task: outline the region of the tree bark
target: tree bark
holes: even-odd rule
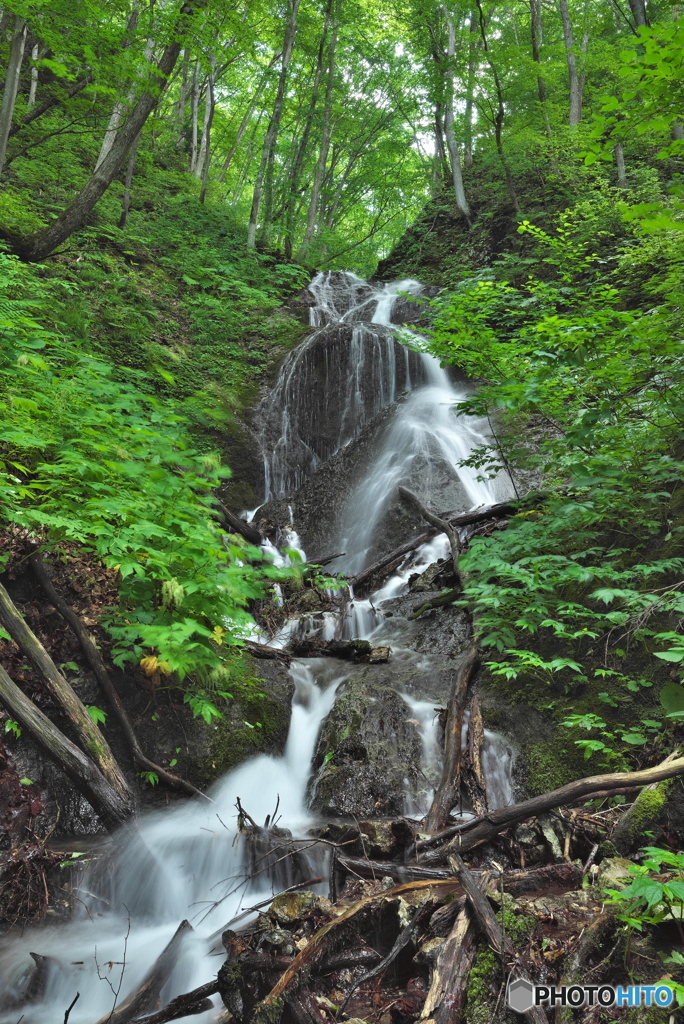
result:
[[[645,27],[649,27],[650,23],[647,16],[645,0],[628,0],[630,9],[633,17],[635,26],[637,29],[642,26]]]
[[[105,739],[78,696],[56,666],[43,646],[28,626],[4,587],[0,583],[0,621],[45,682],[51,695],[70,722],[84,750],[93,760],[109,784],[124,802],[132,804],[132,796],[125,779]]]
[[[423,1024],[460,1024],[465,1007],[468,978],[474,961],[476,950],[476,930],[473,925],[471,909],[466,905],[460,912],[449,935],[439,951],[430,981],[430,985],[419,1020]]]
[[[472,676],[479,663],[479,652],[477,646],[473,646],[465,655],[455,674],[451,690],[445,734],[444,764],[440,783],[427,816],[425,825],[426,831],[433,832],[444,828],[450,813],[459,798],[461,779],[461,737],[467,692]]]
[[[306,261],[315,230],[320,206],[321,192],[326,170],[332,135],[332,97],[334,84],[336,65],[335,57],[337,40],[337,25],[332,31],[328,54],[328,61],[321,142],[313,179],[304,234],[298,253],[297,259],[302,262]]]
[[[189,783],[167,771],[147,758],[140,747],[138,740],[122,701],[109,676],[107,669],[93,640],[75,613],[56,590],[47,574],[39,553],[33,553],[29,559],[33,572],[50,602],[74,632],[103,693],[118,722],[132,753],[134,762],[141,770],[154,772],[163,781],[170,786],[194,796],[205,796]]]
[[[214,92],[214,75],[215,61],[212,57],[210,70],[207,79],[205,90],[204,115],[201,141],[193,172],[194,178],[203,179],[205,163],[209,158],[210,132],[214,114],[215,103]]]
[[[187,102],[188,88],[189,49],[186,47],[183,52],[183,58],[181,78],[177,111],[178,127],[175,146],[178,151],[182,150],[185,138],[185,110]]]
[[[613,148],[613,153],[615,158],[618,186],[623,189],[627,189],[628,185],[623,147],[619,141]]]
[[[27,102],[27,108],[30,109],[35,105],[38,81],[38,73],[37,62],[39,55],[39,48],[37,43],[32,47],[31,60],[32,60],[30,86]]]
[[[90,804],[109,831],[113,831],[130,817],[132,810],[130,802],[123,800],[116,790],[111,786],[89,758],[56,727],[50,720],[20,689],[0,665],[0,702],[11,715],[55,764],[61,769]]]
[[[22,258],[33,261],[41,261],[85,223],[96,204],[111,184],[125,161],[132,143],[157,105],[167,81],[175,66],[185,36],[196,13],[207,0],[184,0],[169,41],[155,66],[150,87],[145,90],[135,105],[126,123],[122,126],[110,151],[70,206],[44,229],[26,240],[13,239],[15,249]]]
[[[489,903],[476,878],[457,854],[450,856],[450,863],[467,895],[475,915],[489,942],[502,959],[515,960],[516,956],[511,940],[503,931]],[[534,1024],[548,1024],[548,1019],[542,1007],[534,1007],[523,1014],[526,1020]],[[527,978],[526,972],[518,965],[516,971],[518,977]]]
[[[7,146],[19,85],[20,75],[27,34],[27,25],[23,18],[16,16],[14,24],[14,32],[12,37],[9,61],[6,74],[2,103],[0,107],[0,174],[4,170]]]
[[[279,79],[273,111],[266,134],[260,163],[254,187],[247,239],[247,245],[251,248],[255,247],[260,208],[263,196],[265,175],[274,157],[280,124],[284,107],[287,76],[297,30],[297,17],[301,0],[288,0],[288,16],[286,21]],[[265,223],[264,227],[267,231],[269,225]]]
[[[454,126],[454,83],[453,60],[455,53],[455,29],[453,18],[449,17],[447,23],[448,37],[447,60],[447,77],[445,123],[445,133],[451,168],[454,191],[457,207],[470,227],[473,220],[465,192],[462,174],[460,148],[456,141]]]
[[[199,59],[195,59],[191,87],[191,144],[190,149],[189,172],[194,174],[198,156],[198,145],[199,131],[198,127],[199,111],[200,88],[199,79]]]
[[[574,50],[573,30],[568,7],[568,0],[559,0],[560,11],[569,82],[570,97],[569,112],[569,125],[573,127],[580,123],[582,113],[582,86]]]
[[[400,486],[398,490],[401,498],[414,506],[414,507],[427,522],[441,532],[445,533],[449,540],[453,563],[453,573],[459,589],[462,589],[462,582],[459,567],[459,558],[461,547],[457,532],[447,520],[439,518],[426,507],[415,494],[405,487]]]

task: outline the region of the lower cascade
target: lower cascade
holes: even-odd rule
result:
[[[121,830],[82,873],[77,890],[81,910],[71,921],[7,936],[0,951],[2,1023],[45,1024],[61,1021],[77,993],[69,1024],[101,1024],[138,1017],[118,1015],[172,939],[171,963],[159,994],[161,1004],[214,978],[221,963],[223,930],[248,920],[280,890],[300,884],[328,896],[331,846],[316,839],[329,819],[420,817],[428,811],[443,765],[437,706],[447,701],[454,655],[467,644],[467,626],[455,615],[446,621],[450,636],[435,638],[434,627],[409,617],[419,597],[409,588],[449,558],[449,541],[441,533],[412,550],[370,596],[350,587],[331,595],[331,610],[296,616],[259,641],[281,648],[294,639],[315,641],[360,640],[391,651],[391,659],[375,664],[356,664],[333,657],[295,658],[288,669],[295,687],[288,738],[282,756],[256,756],[214,784],[206,801],[192,800],[147,815]],[[310,286],[311,334],[286,360],[276,384],[255,415],[264,453],[265,501],[290,503],[292,523],[282,525],[279,547],[322,550],[342,552],[330,568],[352,578],[394,547],[388,534],[403,529],[395,507],[398,486],[407,485],[432,507],[459,512],[505,499],[513,488],[504,471],[487,480],[460,462],[489,441],[489,424],[458,412],[469,385],[454,383],[436,359],[421,349],[421,337],[403,323],[419,323],[421,287],[415,280],[374,286],[348,273],[319,274]],[[515,753],[505,738],[486,729],[482,760],[490,809],[513,802],[512,771]],[[338,491],[328,510],[299,519],[308,497],[332,478]],[[388,769],[365,766],[357,750],[374,743],[386,753]],[[30,953],[42,956],[40,989],[24,1004],[27,974],[35,969]],[[217,1024],[230,1018],[215,995],[213,1008],[192,1017],[202,1024]],[[341,722],[342,704],[364,693],[353,731]],[[270,823],[269,840],[247,840],[240,827]],[[264,544],[274,558],[285,558],[269,541]],[[416,755],[402,764],[405,749]]]

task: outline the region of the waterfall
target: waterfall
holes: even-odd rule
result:
[[[70,1015],[70,1024],[93,1024],[112,1010],[113,989],[120,988],[118,1004],[139,984],[183,919],[189,919],[194,929],[184,937],[178,964],[162,991],[162,1003],[213,978],[218,966],[216,938],[235,916],[263,901],[284,885],[325,874],[325,852],[305,835],[313,820],[307,805],[312,759],[320,728],[351,671],[349,664],[329,658],[293,662],[290,671],[295,688],[289,736],[282,757],[258,756],[229,773],[210,790],[211,803],[187,801],[148,815],[118,833],[103,866],[88,868],[78,888],[83,910],[68,923],[31,929],[0,944],[1,1024],[44,1024],[61,1019],[77,991],[81,994]],[[488,444],[487,424],[458,412],[468,389],[455,386],[433,356],[402,344],[396,325],[419,318],[419,308],[403,295],[421,296],[422,286],[411,280],[373,286],[352,274],[320,273],[310,285],[312,333],[285,361],[275,386],[255,416],[263,447],[267,498],[290,496],[321,463],[351,441],[381,412],[388,417],[362,479],[347,493],[339,525],[348,574],[364,566],[389,497],[401,482],[410,482],[429,501],[447,495],[464,508],[490,503],[510,492],[503,473],[488,481],[460,463],[476,448]],[[391,610],[395,601],[408,591],[408,577],[447,555],[448,543],[443,535],[418,548],[374,596],[350,600],[338,613],[326,612],[317,627],[323,640],[339,636],[392,644],[394,658],[403,658],[417,679],[431,672],[431,657],[411,649],[409,623]],[[297,878],[289,868],[256,873],[235,825],[237,797],[259,825],[277,810],[282,822],[303,840]],[[422,743],[425,785],[420,793],[406,790],[406,813],[424,814],[440,772],[440,756],[433,703],[407,693],[400,694]],[[514,752],[502,738],[487,732],[484,765],[493,807],[511,801],[510,766]],[[54,958],[43,997],[23,1007],[17,997],[31,951]],[[303,556],[294,513],[283,546]],[[270,643],[284,644],[301,623],[292,619]],[[219,1007],[193,1018],[200,1024],[216,1024],[220,1014]],[[288,554],[264,544],[273,561],[286,565]]]

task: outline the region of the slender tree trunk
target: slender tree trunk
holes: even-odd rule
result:
[[[211,150],[210,146],[211,130],[215,109],[214,80],[211,74],[207,89],[210,94],[210,105],[209,116],[205,118],[205,122],[203,131],[202,148],[204,152],[200,154],[202,158],[202,184],[199,199],[202,205],[205,201],[208,185],[208,181],[211,158]]]
[[[187,102],[189,77],[188,73],[189,65],[189,49],[186,47],[183,52],[183,58],[181,79],[177,111],[178,130],[176,140],[176,150],[182,151],[185,139],[185,110]]]
[[[548,138],[552,141],[552,131],[548,112],[546,84],[541,71],[540,49],[542,37],[542,11],[541,0],[530,0],[531,24],[530,22],[532,57],[537,67],[537,88],[539,101]]]
[[[315,232],[320,203],[322,185],[324,179],[332,135],[332,99],[336,68],[336,62],[337,26],[334,26],[331,37],[328,54],[328,62],[321,142],[318,158],[315,169],[308,209],[305,231],[297,258],[302,262],[306,260],[309,248]]]
[[[294,155],[288,179],[286,207],[284,251],[287,258],[292,258],[293,245],[292,240],[294,232],[295,218],[295,213],[297,206],[297,190],[302,167],[307,150],[318,99],[325,60],[326,43],[331,23],[333,0],[328,0],[325,15],[325,19],[317,53],[316,65],[310,95],[310,99],[304,121],[304,125],[300,139]]]
[[[289,13],[286,22],[279,80],[272,116],[267,130],[260,163],[254,187],[247,239],[247,245],[251,248],[255,248],[259,214],[264,192],[264,180],[269,169],[272,177],[272,167],[280,124],[283,112],[288,69],[294,46],[297,29],[297,17],[301,0],[288,0]],[[263,226],[268,232],[268,223]],[[266,201],[271,199],[270,193]]]
[[[65,99],[69,99],[81,92],[90,84],[94,81],[94,75],[88,75],[77,82],[62,94],[57,96],[50,97],[34,107],[22,117],[10,128],[9,137],[13,137],[17,134],[25,127],[43,115],[51,109],[61,104]]]
[[[93,208],[112,182],[125,161],[130,147],[159,101],[166,83],[174,68],[179,55],[183,39],[193,18],[205,0],[185,0],[171,33],[169,41],[155,67],[150,88],[145,90],[131,112],[129,118],[119,131],[110,152],[82,189],[72,204],[43,230],[27,240],[13,239],[15,247],[24,258],[39,261],[47,256],[61,243],[84,224]]]
[[[637,29],[642,26],[645,27],[649,27],[650,23],[647,16],[645,0],[629,0],[629,6]]]
[[[11,43],[9,63],[7,69],[2,102],[0,109],[0,174],[4,167],[11,124],[19,86],[20,75],[27,34],[27,24],[21,17],[17,16],[14,23],[14,30]]]
[[[497,111],[494,122],[496,148],[504,172],[507,188],[512,205],[516,213],[521,212],[509,165],[505,153],[502,136],[505,113],[505,105],[502,85],[495,65],[491,59],[486,32],[485,19],[481,0],[476,0],[478,9],[480,33],[483,49],[486,55],[493,76],[497,100]]]
[[[62,769],[78,791],[87,799],[108,830],[112,831],[127,820],[132,812],[132,807],[114,790],[89,758],[58,729],[50,720],[18,687],[4,669],[0,665],[0,703],[31,737],[36,744]]]
[[[574,48],[573,30],[568,7],[568,0],[559,0],[560,13],[562,24],[570,91],[569,124],[572,128],[580,123],[582,112],[582,86],[577,67],[577,63]]]
[[[278,57],[275,57],[264,74],[251,98],[249,105],[239,125],[235,140],[226,157],[217,180],[221,183],[225,180],[226,173],[236,153],[243,136],[250,122],[259,97],[267,81],[269,72]]]
[[[193,173],[194,177],[199,179],[203,177],[204,167],[209,158],[210,132],[215,109],[214,86],[214,72],[215,62],[212,57],[210,64],[210,70],[207,80],[205,92],[204,115],[201,141]]]
[[[111,150],[114,144],[119,126],[123,118],[124,111],[133,99],[134,92],[130,89],[126,98],[120,97],[115,102],[95,166],[95,172],[100,167],[105,158]],[[122,49],[127,49],[131,45],[138,22],[139,12],[137,1],[127,23]]]
[[[134,141],[131,148],[127,167],[122,205],[122,212],[118,224],[119,229],[123,230],[126,226],[131,204],[131,189],[135,163],[136,159],[140,136],[138,136]]]
[[[454,126],[454,84],[453,61],[455,54],[455,28],[453,20],[450,16],[446,24],[448,32],[446,101],[445,118],[445,129],[446,141],[450,159],[454,191],[457,205],[459,210],[470,227],[472,223],[472,217],[469,205],[465,194],[461,165],[460,147],[456,141]]]
[[[190,173],[194,174],[198,156],[198,123],[200,94],[199,71],[199,59],[196,59],[193,71],[191,90],[191,142],[189,168]]]
[[[469,44],[469,57],[464,120],[465,126],[464,164],[466,168],[471,168],[473,163],[473,103],[476,74],[476,60],[478,39],[477,34],[477,17],[474,10],[470,15]]]
[[[619,141],[613,148],[613,152],[615,159],[617,173],[618,185],[620,188],[627,189],[628,185],[626,174],[625,159],[622,145]]]
[[[32,63],[31,72],[31,76],[29,92],[27,103],[27,108],[31,109],[35,103],[38,83],[38,73],[37,62],[39,55],[39,48],[37,43],[33,45],[31,57]]]
[[[443,120],[443,105],[441,101],[436,101],[434,109],[435,141],[435,168],[439,170],[442,179],[446,173],[449,166],[448,164],[445,144]]]

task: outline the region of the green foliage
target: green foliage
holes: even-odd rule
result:
[[[283,574],[262,560],[261,552],[219,529],[213,492],[230,473],[214,454],[196,452],[191,443],[188,420],[169,400],[163,401],[139,386],[137,373],[116,371],[111,363],[89,354],[85,346],[43,326],[44,306],[48,293],[41,281],[9,256],[0,257],[1,313],[0,358],[0,519],[35,533],[48,546],[65,539],[82,545],[120,574],[120,603],[105,620],[115,642],[115,663],[139,661],[152,678],[173,674],[182,681],[190,672],[210,686],[227,660],[226,648],[235,646],[252,621],[246,604],[263,593],[263,581]]]
[[[587,684],[607,705],[618,706],[620,687],[635,695],[649,687],[659,659],[677,663],[684,657],[680,634],[662,627],[684,614],[681,590],[683,523],[672,511],[672,493],[684,467],[677,453],[684,428],[684,350],[672,323],[677,321],[680,289],[647,311],[626,309],[613,279],[587,244],[568,213],[552,235],[524,222],[518,230],[531,241],[532,262],[510,258],[493,272],[468,281],[433,302],[436,313],[431,349],[481,382],[477,393],[464,403],[464,411],[491,416],[502,451],[480,449],[468,462],[486,476],[500,460],[542,477],[548,494],[540,505],[521,508],[505,532],[473,540],[461,563],[466,582],[461,604],[474,610],[481,644],[493,652],[488,668],[501,678],[534,680],[569,690]],[[660,723],[611,728],[597,718],[593,727],[603,729],[602,738],[579,741],[586,754],[624,763],[630,747],[649,743]],[[640,644],[648,650],[649,668],[631,673],[620,661],[628,644]],[[630,269],[633,249],[628,248],[618,262]],[[592,654],[599,642],[606,655],[598,663]],[[585,721],[566,719],[566,724],[588,728]],[[534,442],[525,438],[525,425],[532,427]],[[670,651],[656,650],[669,642]]]
[[[672,920],[677,924],[681,938],[684,943],[684,855],[655,847],[645,847],[643,851],[646,856],[642,864],[629,867],[634,880],[621,889],[605,889],[606,902],[618,909],[617,917],[626,924],[630,932],[634,930],[642,931],[645,925],[657,925],[667,920]],[[669,877],[672,872],[676,873],[675,877]],[[664,878],[663,872],[669,872]]]

